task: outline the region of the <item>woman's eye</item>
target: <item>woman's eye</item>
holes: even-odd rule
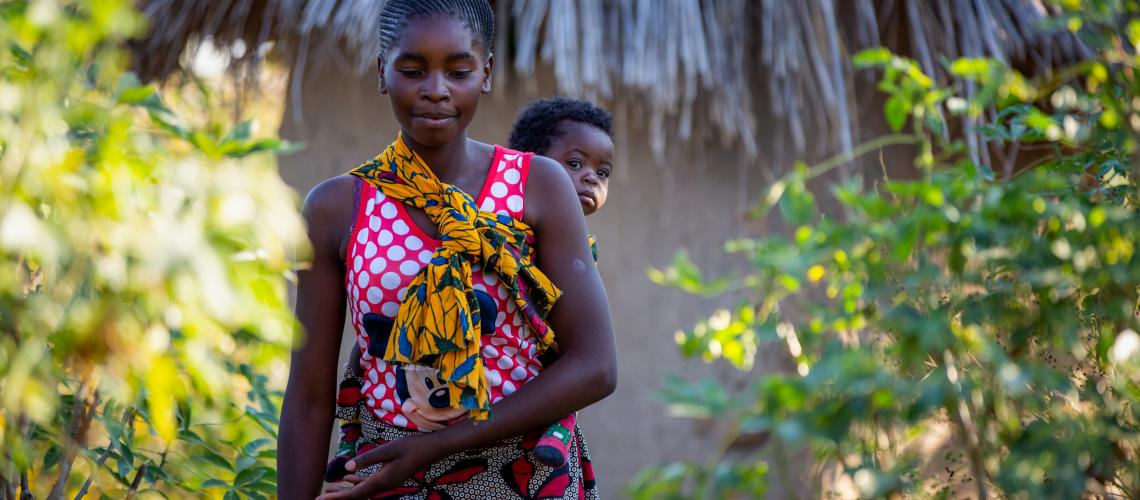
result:
[[[452,71],[450,74],[452,78],[460,80],[465,78],[470,75],[471,71]]]
[[[405,69],[403,70],[398,70],[399,73],[405,77],[410,78],[417,78],[422,75],[422,71],[416,70]]]

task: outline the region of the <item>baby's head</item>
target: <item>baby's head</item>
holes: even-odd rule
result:
[[[513,126],[509,141],[509,147],[516,150],[531,152],[552,158],[562,164],[571,176],[585,215],[590,215],[598,210],[605,204],[608,193],[608,184],[613,171],[614,144],[612,138],[612,114],[586,101],[555,97],[532,102],[521,113]]]

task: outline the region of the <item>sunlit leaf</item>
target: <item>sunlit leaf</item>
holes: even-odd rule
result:
[[[888,125],[892,131],[899,132],[905,124],[910,111],[908,106],[904,98],[896,94],[888,98],[884,106],[884,113],[886,117]]]

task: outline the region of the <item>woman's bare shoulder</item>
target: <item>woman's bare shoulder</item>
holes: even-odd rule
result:
[[[306,197],[302,213],[308,225],[310,238],[315,246],[328,248],[338,254],[342,253],[340,248],[353,224],[354,208],[354,193],[356,177],[344,174],[323,181],[312,189]]]

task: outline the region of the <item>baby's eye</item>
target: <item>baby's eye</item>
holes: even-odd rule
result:
[[[610,173],[608,170],[602,169],[604,170],[599,170],[597,173],[598,177],[605,179],[610,177]]]
[[[570,160],[566,163],[572,170],[576,170],[581,168],[582,166],[581,162],[578,160]]]

